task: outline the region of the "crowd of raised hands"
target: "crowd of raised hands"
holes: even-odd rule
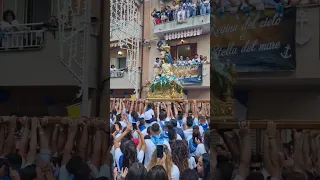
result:
[[[25,117],[19,118],[12,116],[7,123],[0,124],[0,148],[1,152],[0,165],[0,179],[9,180],[70,180],[68,179],[82,180],[99,179],[97,180],[109,179],[110,175],[110,161],[108,160],[109,150],[108,146],[109,134],[106,133],[110,125],[104,120],[100,119],[86,120],[85,118],[73,119],[63,118],[60,124],[53,124],[48,122],[48,118],[29,118]]]
[[[132,99],[122,99],[112,98],[110,104],[111,109],[110,116],[110,131],[112,135],[112,146],[111,151],[113,175],[112,173],[112,179],[122,180],[120,179],[129,180],[133,179],[140,180],[194,180],[201,179],[206,180],[210,178],[210,160],[209,156],[210,140],[210,134],[208,116],[209,118],[209,103],[192,102],[184,101],[180,103],[176,102],[149,102],[148,100]]]
[[[320,179],[320,133],[316,131],[302,130],[291,130],[291,139],[287,142],[283,142],[280,130],[276,129],[276,125],[273,121],[268,122],[267,128],[262,131],[261,153],[257,153],[252,150],[253,140],[251,139],[249,122],[245,121],[241,121],[239,124],[239,129],[230,131],[226,130],[215,130],[221,137],[224,143],[219,143],[214,149],[215,151],[211,153],[215,157],[212,163],[215,168],[212,169],[215,180],[264,180],[268,179],[285,180],[311,180]]]

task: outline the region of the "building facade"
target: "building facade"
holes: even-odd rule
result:
[[[144,1],[139,4],[139,8],[141,16],[141,29],[140,60],[138,68],[139,77],[138,81],[139,97],[146,98],[147,87],[146,83],[152,80],[157,74],[158,68],[153,67],[157,57],[159,57],[159,42],[168,44],[171,48],[171,53],[172,57],[177,59],[181,56],[190,58],[191,59],[197,54],[202,56],[210,60],[210,16],[209,14],[187,18],[185,23],[178,23],[176,20],[159,24],[154,24],[154,18],[150,15],[154,9],[160,9],[165,6],[171,6],[170,0],[163,3],[160,1]],[[210,64],[203,64],[202,70],[199,74],[202,78],[199,82],[186,85],[184,91],[187,99],[210,99],[210,93],[209,89],[210,83]],[[130,95],[134,94],[134,88],[132,83],[128,82],[127,74],[124,70],[124,73],[118,73],[122,76],[121,78],[117,77],[111,78],[111,82],[110,86],[111,90],[111,97],[130,97]],[[111,38],[110,64],[115,66],[116,69],[126,68],[125,61],[126,51],[124,48],[120,48],[111,32]]]

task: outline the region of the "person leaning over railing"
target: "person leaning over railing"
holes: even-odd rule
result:
[[[26,30],[29,30],[29,28],[25,26],[21,26],[19,22],[16,19],[16,17],[13,11],[11,10],[6,10],[3,14],[3,19],[0,24],[3,31],[6,32],[4,37],[2,38],[1,42],[1,46],[8,47],[18,47],[21,43],[22,34],[14,34],[14,32]]]

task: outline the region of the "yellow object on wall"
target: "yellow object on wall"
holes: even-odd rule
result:
[[[81,114],[81,103],[77,103],[79,104],[75,104],[70,106],[65,107],[67,108],[68,116],[71,117],[79,117]]]

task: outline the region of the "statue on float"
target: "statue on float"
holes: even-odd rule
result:
[[[165,44],[159,48],[161,52],[160,53],[160,60],[162,63],[160,69],[160,76],[155,77],[149,84],[148,83],[149,87],[147,94],[147,99],[152,100],[180,100],[184,98],[183,91],[183,86],[179,79],[175,76],[172,70],[173,59],[172,58],[170,52],[170,46],[169,46]]]

